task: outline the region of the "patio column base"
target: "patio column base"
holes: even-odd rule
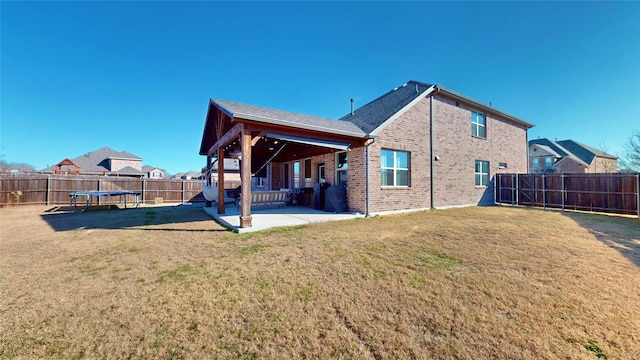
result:
[[[240,216],[240,228],[247,228],[252,227],[252,216]]]

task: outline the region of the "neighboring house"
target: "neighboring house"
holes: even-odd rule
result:
[[[240,227],[251,227],[250,192],[249,179],[268,163],[270,189],[291,188],[317,188],[318,183],[340,184],[345,187],[348,210],[369,215],[411,210],[487,204],[494,203],[493,175],[500,172],[527,172],[527,131],[533,125],[516,117],[440,86],[414,81],[410,81],[348,114],[339,120],[335,120],[220,100],[210,100],[200,151],[201,155],[207,155],[207,168],[211,168],[213,158],[232,157],[251,160],[241,162],[242,196]],[[224,213],[224,204],[218,204],[218,213]]]
[[[534,173],[608,173],[617,171],[617,157],[572,140],[554,141],[544,138],[529,141],[529,172]]]
[[[203,179],[204,177],[203,173],[194,171],[190,171],[188,172],[178,173],[173,176],[173,178],[178,179],[188,180],[197,179]]]
[[[147,165],[146,165],[142,167],[142,172],[144,173],[144,177],[154,179],[161,179],[165,178],[165,171],[162,169],[155,167]]]
[[[125,151],[118,152],[107,147],[105,147],[71,159],[66,158],[55,165],[42,170],[41,172],[48,173],[72,175],[70,174],[81,175],[105,175],[114,176],[143,177],[142,166],[142,158],[139,157]]]

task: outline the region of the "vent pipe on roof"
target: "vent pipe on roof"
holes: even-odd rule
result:
[[[351,107],[351,115],[354,115],[354,99],[352,98],[350,99]]]

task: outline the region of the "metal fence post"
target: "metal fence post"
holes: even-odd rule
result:
[[[515,175],[516,181],[514,188],[515,186],[515,203],[518,205],[520,205],[519,200],[520,191],[519,190],[519,174],[517,174]]]
[[[516,185],[515,180],[517,175],[516,174],[512,174],[511,179],[511,203],[514,207],[516,198],[515,200],[516,195],[515,190]]]
[[[184,184],[185,182],[186,181],[182,180],[181,189],[182,187],[181,192],[181,202],[184,203],[184,198],[185,188]]]

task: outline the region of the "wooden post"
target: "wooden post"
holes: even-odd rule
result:
[[[47,176],[46,189],[46,205],[49,206],[50,204],[50,175]]]
[[[217,210],[218,214],[225,214],[224,189],[224,149],[222,146],[217,149],[217,153],[218,183],[218,193]]]
[[[565,174],[562,174],[561,177],[561,183],[562,189],[561,187],[562,205],[562,211],[565,211],[565,193],[566,195],[565,188]]]
[[[206,175],[205,184],[209,186],[213,185],[212,184],[211,179],[211,156],[207,156],[206,163],[206,170],[207,168]],[[207,201],[205,197],[205,207],[211,207],[212,203],[211,201]]]
[[[142,177],[142,192],[141,190],[142,204],[146,203],[145,202],[145,196],[146,186],[146,182],[144,177]]]
[[[241,133],[241,146],[242,150],[241,171],[241,204],[240,227],[243,228],[247,228],[252,227],[251,206],[251,133],[245,126]],[[221,202],[224,202],[223,198]]]

